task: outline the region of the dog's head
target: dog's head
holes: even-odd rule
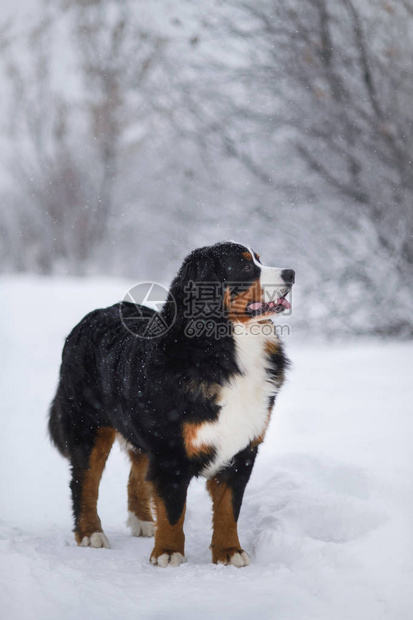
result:
[[[233,242],[224,242],[194,250],[186,258],[172,285],[171,292],[178,303],[186,303],[192,294],[192,299],[197,296],[199,308],[202,301],[209,313],[214,303],[216,309],[221,308],[233,322],[248,322],[254,320],[266,320],[272,315],[280,313],[290,308],[290,303],[286,298],[295,281],[295,272],[291,269],[287,269],[265,266],[261,263],[259,255],[249,247]]]

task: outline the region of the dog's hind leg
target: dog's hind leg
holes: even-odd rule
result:
[[[102,529],[101,522],[97,512],[98,489],[105,464],[115,438],[115,429],[107,427],[96,428],[93,445],[83,445],[73,449],[70,457],[72,466],[72,478],[70,486],[72,491],[73,509],[75,521],[75,539],[80,546],[103,547],[109,548],[109,543]]]
[[[128,519],[127,524],[131,529],[132,536],[138,536],[149,537],[154,536],[155,528],[151,510],[151,483],[146,480],[146,476],[149,462],[147,456],[139,451],[127,450],[131,461],[131,469],[128,482]]]

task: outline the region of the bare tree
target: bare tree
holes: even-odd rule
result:
[[[53,271],[59,266],[74,273],[86,269],[107,237],[109,224],[118,215],[116,202],[119,197],[119,185],[133,166],[145,141],[150,139],[151,127],[157,112],[153,103],[158,95],[156,79],[151,81],[157,71],[165,40],[140,28],[132,2],[87,2],[72,0],[54,4],[45,1],[41,18],[19,44],[12,40],[8,42],[4,56],[11,96],[9,100],[10,137],[15,145],[10,167],[21,203],[15,214],[20,235],[13,240],[29,263],[44,272]],[[54,39],[61,35],[63,22],[66,39],[63,43],[72,59],[74,77],[74,91],[56,84],[62,79],[55,61],[56,47]],[[30,59],[23,59],[21,52],[30,48]]]
[[[207,54],[215,72],[211,78],[199,68],[204,80],[203,98],[206,102],[205,133],[211,141],[220,142],[228,156],[238,159],[258,180],[265,195],[261,215],[278,224],[281,212],[287,217],[291,210],[279,207],[280,203],[306,204],[306,215],[299,215],[297,208],[288,223],[294,228],[293,219],[300,217],[296,240],[314,264],[318,264],[317,255],[329,256],[328,244],[335,244],[342,263],[331,274],[320,264],[323,282],[336,281],[336,302],[328,301],[329,310],[336,316],[348,317],[363,289],[374,299],[372,324],[383,321],[382,330],[411,331],[412,296],[408,294],[400,312],[390,318],[388,308],[394,305],[395,294],[413,275],[413,125],[412,90],[413,14],[410,0],[400,3],[386,2],[373,7],[368,2],[356,3],[352,0],[291,0],[281,3],[270,0],[231,0],[224,4],[216,3],[217,12],[205,16],[210,34],[219,47],[219,53]],[[271,206],[271,192],[278,196],[278,206]],[[217,103],[211,115],[211,96]],[[361,286],[352,289],[355,279]]]
[[[160,26],[159,4],[122,0],[45,0],[38,21],[17,39],[9,25],[0,30],[0,40],[8,101],[8,156],[13,182],[2,190],[1,235],[3,260],[15,269],[71,272],[100,271],[135,275],[136,260],[153,277],[170,278],[171,257],[178,259],[191,247],[229,237],[256,243],[270,262],[294,264],[299,272],[302,310],[293,321],[325,331],[412,333],[413,292],[405,283],[413,275],[412,236],[412,89],[411,70],[413,6],[409,0],[376,4],[351,0],[205,0],[202,6],[189,0],[174,6],[175,18],[166,9]]]

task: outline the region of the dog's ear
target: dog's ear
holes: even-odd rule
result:
[[[184,262],[178,274],[182,280],[182,281],[186,283],[190,281],[197,282],[206,282],[219,280],[215,271],[215,266],[213,258],[209,254],[193,251]]]
[[[217,281],[218,277],[215,270],[215,261],[209,247],[196,249],[189,254],[184,261],[178,273],[177,277],[185,284],[190,281],[197,282]]]
[[[207,282],[215,282],[220,281],[216,272],[215,260],[208,248],[199,248],[187,256],[171,286],[171,292],[176,299],[184,297],[184,291],[190,282],[198,283]]]

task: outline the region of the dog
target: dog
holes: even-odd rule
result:
[[[259,446],[263,441],[277,394],[283,383],[288,361],[271,318],[291,307],[286,297],[295,281],[295,271],[264,266],[252,248],[233,242],[224,242],[195,250],[187,256],[171,285],[166,303],[158,312],[145,306],[124,302],[91,312],[75,327],[65,341],[57,390],[49,411],[49,432],[53,443],[70,462],[75,539],[80,546],[109,547],[97,510],[98,488],[105,463],[116,436],[124,443],[131,462],[128,490],[128,523],[134,536],[156,536],[150,562],[161,567],[177,566],[185,561],[183,529],[188,485],[194,476],[205,476],[213,507],[212,562],[243,567],[250,563],[249,557],[238,542],[237,523],[245,488],[251,474]]]

